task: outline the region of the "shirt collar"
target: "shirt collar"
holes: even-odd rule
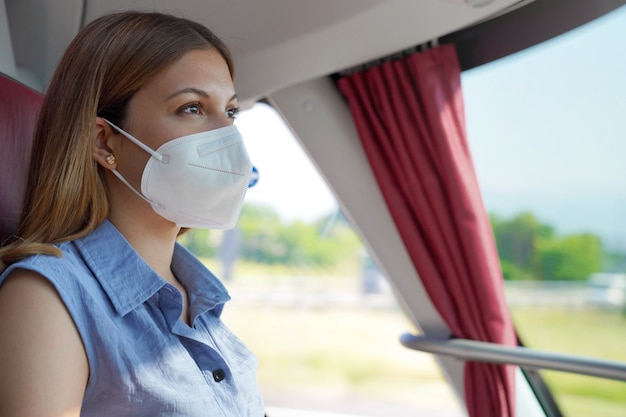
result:
[[[86,263],[106,293],[118,314],[122,316],[133,310],[150,298],[167,283],[146,263],[110,221],[106,220],[98,228],[88,235],[74,241]],[[231,299],[221,282],[192,254],[176,242],[172,264],[172,269],[180,281],[188,290],[191,309],[199,313],[215,308],[219,316],[223,303]]]
[[[195,256],[184,247],[177,242],[174,249],[174,254],[171,266],[173,272],[186,289],[187,291],[190,309],[190,314],[192,322],[199,315],[210,310],[214,310],[215,315],[219,316],[222,311],[224,303],[230,300],[230,296],[221,281]]]

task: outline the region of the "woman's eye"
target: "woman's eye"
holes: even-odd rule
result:
[[[226,113],[229,118],[234,119],[237,117],[240,111],[240,108],[238,107],[234,107],[236,108],[231,108],[226,110]]]
[[[194,104],[190,104],[185,106],[181,108],[181,111],[185,113],[196,114],[200,114],[201,112],[201,107],[199,104],[195,103]]]

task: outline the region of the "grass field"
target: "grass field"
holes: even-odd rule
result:
[[[290,279],[280,275],[269,274],[236,279],[228,284],[234,298],[224,313],[224,320],[260,358],[259,383],[269,392],[292,393],[308,393],[321,402],[339,395],[347,398],[376,400],[404,407],[408,410],[420,410],[425,404],[448,407],[457,402],[431,355],[405,349],[398,342],[399,335],[413,329],[398,307],[367,308],[356,305],[311,306],[297,301],[302,294],[314,294],[355,290],[358,280],[350,278],[315,277]],[[516,325],[525,344],[538,349],[626,361],[626,316],[621,313],[595,310],[560,310],[552,308],[517,309],[512,312]],[[545,372],[544,376],[566,417],[626,417],[626,383],[557,372]],[[270,295],[289,294],[294,302],[280,305],[258,299],[253,303],[239,296],[251,293]]]
[[[258,375],[260,384],[269,392],[281,392],[287,395],[317,396],[319,409],[328,409],[321,403],[335,401],[338,396],[354,400],[359,398],[405,406],[407,410],[419,410],[427,400],[431,406],[436,403],[445,404],[457,401],[444,380],[438,367],[430,355],[405,349],[398,341],[399,335],[411,328],[402,315],[396,310],[364,310],[356,308],[313,309],[309,308],[238,305],[233,304],[224,314],[224,320],[250,347],[260,359]]]
[[[527,309],[517,309],[513,311],[516,327],[525,344],[539,349],[626,362],[626,315],[617,311],[591,310]],[[572,417],[621,417],[626,416],[626,382],[558,372],[544,372],[544,378],[551,388],[565,416]]]

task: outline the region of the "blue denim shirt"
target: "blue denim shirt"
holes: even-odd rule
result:
[[[187,290],[191,327],[179,319],[182,311],[182,298],[180,292],[151,269],[110,222],[105,221],[99,228],[84,238],[59,244],[63,257],[36,255],[12,265],[0,276],[0,285],[11,270],[21,268],[37,271],[52,283],[70,312],[84,343],[90,367],[90,374],[84,397],[81,416],[144,416],[148,417],[167,416],[211,417],[216,416],[264,416],[263,403],[256,380],[257,359],[225,326],[219,318],[224,304],[230,297],[219,280],[182,246],[176,245],[171,269]]]

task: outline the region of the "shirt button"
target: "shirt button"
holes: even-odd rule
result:
[[[213,372],[213,377],[215,381],[219,383],[220,382],[225,378],[225,373],[223,370],[219,369]]]

